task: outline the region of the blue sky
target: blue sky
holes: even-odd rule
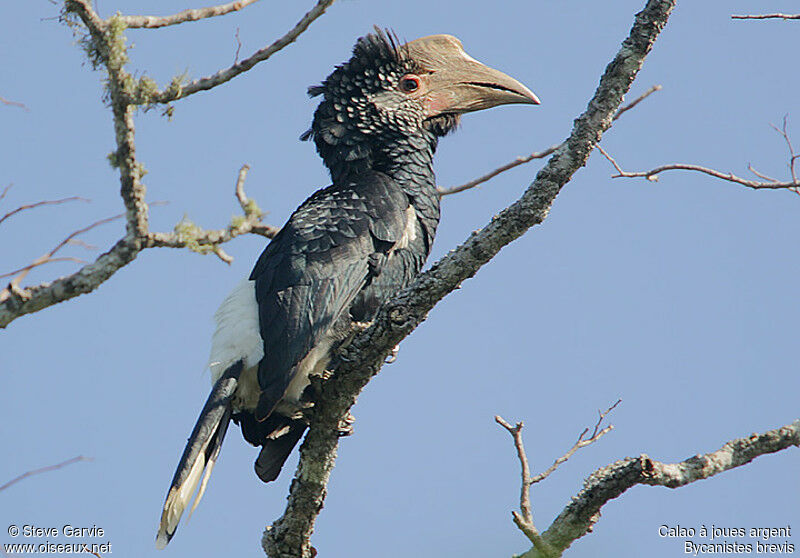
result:
[[[533,492],[534,519],[543,530],[595,468],[634,454],[671,462],[718,448],[728,439],[777,427],[799,417],[797,352],[800,197],[790,192],[753,191],[691,173],[664,174],[658,182],[609,178],[614,170],[596,153],[559,196],[547,221],[514,243],[431,312],[429,319],[402,344],[399,358],[370,384],[355,407],[355,435],[344,441],[312,543],[326,556],[508,556],[529,547],[509,518],[518,501],[518,466],[508,434],[492,422],[494,414],[526,422],[526,443],[534,469],[543,471],[596,417],[596,410],[623,399],[610,418],[616,429],[595,445],[583,450]],[[0,461],[0,483],[27,470],[83,454],[95,460],[26,480],[0,494],[0,542],[8,543],[7,524],[102,526],[114,556],[155,556],[154,536],[168,482],[209,388],[206,364],[214,309],[258,257],[265,239],[248,236],[224,246],[235,259],[231,267],[210,256],[168,249],[148,250],[94,293],[17,320],[0,334],[0,437],[7,457]],[[457,185],[522,154],[549,146],[565,138],[644,2],[501,2],[488,9],[457,2],[370,2],[342,0],[297,43],[224,87],[179,102],[171,123],[154,111],[137,116],[138,150],[147,170],[148,199],[170,202],[150,209],[153,230],[169,230],[183,215],[208,228],[224,226],[238,209],[232,190],[239,166],[252,165],[246,188],[276,225],[328,178],[311,145],[296,140],[307,127],[316,104],[304,92],[348,57],[353,41],[376,24],[394,29],[404,40],[446,31],[459,37],[471,55],[520,79],[542,99],[541,107],[511,106],[466,116],[460,131],[442,141],[435,166],[440,185]],[[672,162],[694,162],[745,175],[748,164],[785,179],[787,155],[782,139],[768,126],[789,114],[790,130],[799,130],[797,52],[800,22],[732,22],[730,14],[794,9],[791,2],[681,1],[631,91],[630,99],[658,82],[664,89],[622,118],[603,138],[603,146],[629,171]],[[22,203],[78,195],[93,201],[45,208],[9,219],[0,229],[0,273],[25,265],[77,228],[121,211],[118,179],[105,160],[114,143],[110,116],[101,101],[101,74],[90,70],[69,31],[53,19],[59,7],[39,0],[4,5],[0,44],[5,70],[0,96],[27,104],[29,111],[0,105],[0,186],[15,184],[0,206],[0,215]],[[748,466],[678,490],[638,487],[606,506],[593,534],[575,543],[568,556],[673,556],[683,553],[682,541],[658,537],[659,525],[753,527],[800,524],[797,450],[760,458]],[[203,503],[161,556],[260,555],[260,532],[282,512],[296,456],[276,483],[264,486],[251,471],[256,453],[232,427]],[[163,83],[183,71],[200,78],[234,62],[237,27],[244,56],[284,33],[312,4],[260,2],[236,15],[160,30],[130,32],[132,65]],[[443,202],[443,218],[431,259],[440,257],[521,194],[539,167],[533,163]],[[100,0],[100,13],[172,13],[190,6],[175,2]],[[92,231],[84,240],[105,249],[123,233],[118,221]],[[29,280],[49,280],[76,268],[69,262],[39,269]],[[70,255],[94,258],[77,248]]]

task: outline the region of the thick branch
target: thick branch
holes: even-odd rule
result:
[[[695,456],[678,463],[662,463],[643,454],[638,457],[621,460],[596,471],[589,477],[580,493],[573,498],[542,536],[547,543],[561,554],[576,540],[586,534],[599,519],[601,507],[630,488],[639,484],[677,488],[691,483],[749,463],[758,456],[778,452],[794,446],[800,446],[800,419],[792,423],[777,429],[730,441],[717,451]],[[522,557],[527,558],[545,558],[534,546]]]
[[[259,0],[239,0],[226,4],[197,9],[188,9],[178,13],[168,16],[121,16],[121,21],[129,28],[156,28],[174,25],[228,14],[235,11],[238,11]]]
[[[334,0],[319,0],[315,6],[307,13],[301,19],[291,30],[268,46],[258,51],[251,56],[226,69],[219,71],[211,76],[202,78],[180,87],[170,88],[152,97],[148,102],[159,103],[168,103],[188,96],[198,92],[208,90],[224,83],[247,71],[260,62],[264,61],[293,42],[309,27],[311,23],[324,14],[328,7],[332,4]]]
[[[301,457],[284,515],[265,531],[262,544],[268,555],[274,558],[311,556],[310,535],[323,503],[330,474],[334,464],[338,445],[337,428],[364,386],[380,369],[386,357],[396,345],[419,325],[437,302],[473,275],[503,247],[545,219],[559,191],[585,163],[604,131],[610,127],[613,117],[674,6],[674,0],[649,0],[644,10],[638,14],[634,25],[613,61],[609,64],[585,113],[576,120],[572,132],[564,144],[558,148],[520,199],[498,215],[481,231],[473,233],[466,242],[450,253],[384,305],[371,326],[355,336],[351,344],[342,351],[333,377],[326,382],[314,381],[320,395],[310,417],[310,429],[301,448]]]

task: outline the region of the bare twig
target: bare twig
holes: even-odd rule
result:
[[[789,171],[793,182],[797,183],[798,179],[795,167],[797,159],[800,158],[800,154],[795,153],[792,143],[788,134],[788,115],[784,115],[781,129],[773,124],[769,125],[782,136],[787,146],[790,158],[788,164]]]
[[[262,546],[270,558],[311,557],[310,538],[315,521],[323,506],[329,479],[335,462],[339,440],[339,426],[363,388],[380,369],[391,350],[420,324],[436,304],[474,274],[505,246],[545,219],[560,190],[585,163],[602,135],[611,125],[613,117],[674,7],[674,0],[648,0],[615,57],[608,65],[585,112],[576,119],[571,134],[539,171],[534,181],[518,200],[492,218],[484,228],[473,233],[462,245],[451,251],[407,287],[397,293],[381,307],[371,325],[355,335],[347,346],[338,350],[334,361],[335,371],[329,379],[314,378],[312,382],[317,397],[309,416],[309,430],[300,449],[300,460],[283,516],[266,529],[262,538]]]
[[[522,438],[521,432],[524,425],[522,421],[513,426],[498,415],[494,417],[496,422],[504,428],[511,434],[521,466],[521,474],[522,478],[520,500],[520,509],[525,520],[532,522],[532,514],[529,493],[531,475],[529,465]]]
[[[25,104],[7,99],[3,97],[0,97],[0,103],[1,103],[8,106],[14,106],[22,109],[26,111],[27,112],[31,111],[30,110]]]
[[[213,17],[225,15],[242,9],[258,1],[259,0],[238,0],[227,4],[197,9],[188,9],[178,13],[168,16],[121,16],[121,21],[129,28],[157,28],[190,22]]]
[[[92,458],[86,457],[81,455],[60,463],[28,471],[16,477],[0,486],[0,492],[23,480],[28,477],[59,469],[78,462],[85,462],[92,461]]]
[[[800,187],[800,183],[796,180],[788,182],[783,182],[773,181],[765,182],[750,180],[737,176],[732,173],[724,173],[716,170],[701,166],[692,164],[668,164],[657,167],[648,171],[628,172],[623,170],[613,157],[610,156],[603,148],[598,145],[597,148],[603,155],[614,167],[618,174],[612,175],[612,178],[628,178],[643,177],[650,181],[657,181],[660,173],[671,170],[685,170],[703,173],[726,181],[736,183],[754,189],[788,189],[796,192]]]
[[[30,204],[23,205],[5,214],[4,216],[0,217],[0,224],[12,216],[23,211],[46,205],[54,205],[61,204],[73,201],[77,201],[90,202],[90,200],[88,199],[76,196],[55,200],[46,200],[37,202]]]
[[[22,273],[26,273],[35,268],[46,264],[62,262],[70,262],[82,264],[86,264],[86,261],[75,257],[51,257],[44,259],[39,259],[23,267],[13,271],[2,274],[0,274],[0,279],[13,276]],[[2,300],[2,293],[0,293],[0,300]]]
[[[237,27],[235,35],[236,43],[237,43],[237,47],[235,55],[234,64],[235,65],[239,62],[239,57],[242,45],[240,38],[240,29]]]
[[[587,479],[581,492],[571,498],[570,502],[542,535],[543,540],[560,555],[575,541],[589,532],[593,526],[600,518],[600,510],[606,503],[618,497],[630,488],[639,484],[677,488],[747,464],[757,457],[800,446],[800,419],[792,423],[767,432],[729,441],[718,450],[702,455],[697,455],[678,463],[662,463],[643,454],[635,458],[627,458],[597,470]],[[548,555],[542,553],[534,546],[520,558],[543,558]]]
[[[529,539],[535,547],[546,556],[552,556],[553,552],[543,540],[533,521],[530,499],[530,488],[531,484],[530,469],[521,434],[523,423],[519,421],[514,427],[498,415],[494,420],[511,434],[517,453],[521,468],[520,513],[512,510],[512,517],[515,523]]]
[[[528,538],[542,556],[555,557],[560,555],[544,540],[533,522],[530,492],[532,485],[545,479],[563,463],[569,459],[577,450],[593,443],[610,431],[614,427],[610,426],[600,429],[600,425],[604,419],[621,401],[620,399],[605,411],[598,411],[599,417],[590,438],[584,439],[589,429],[584,429],[573,446],[564,455],[560,457],[544,472],[531,477],[529,463],[524,447],[521,433],[524,423],[518,422],[514,427],[500,416],[495,416],[495,421],[511,434],[521,467],[520,512],[512,511],[512,517],[516,525]]]
[[[554,145],[542,151],[532,153],[528,155],[519,157],[477,178],[458,186],[446,188],[438,188],[438,192],[440,197],[462,192],[466,190],[471,189],[490,180],[496,176],[502,173],[534,160],[544,158],[554,153],[561,146],[560,145]],[[612,119],[616,120],[625,112],[632,109],[652,94],[662,89],[662,85],[654,85],[641,95],[628,104],[621,107]]]
[[[0,278],[15,275],[7,287],[0,291],[0,304],[9,299],[10,295],[17,291],[21,282],[31,270],[42,265],[59,261],[71,261],[79,263],[86,263],[82,260],[68,257],[64,258],[60,257],[58,258],[54,257],[62,248],[73,243],[74,239],[78,236],[96,227],[122,218],[126,214],[121,214],[99,220],[83,228],[74,231],[47,253],[41,256],[28,265],[13,272],[0,275]]]
[[[153,96],[149,102],[166,103],[177,100],[198,92],[207,90],[222,84],[247,71],[257,64],[266,60],[296,40],[310,25],[314,21],[324,14],[328,7],[332,4],[334,0],[318,0],[317,4],[309,11],[301,19],[291,30],[268,46],[259,50],[251,56],[233,65],[210,76],[199,79],[174,90],[168,89]]]
[[[800,19],[800,14],[794,14],[774,13],[772,14],[748,15],[731,15],[731,19],[756,19],[754,20],[772,19],[795,20]]]
[[[10,184],[4,188],[2,192],[0,192],[0,200],[2,200],[7,194],[9,190],[13,187],[13,183]]]
[[[560,457],[556,459],[552,465],[545,471],[530,478],[528,482],[532,485],[542,481],[552,474],[559,466],[565,462],[580,449],[589,445],[595,442],[613,429],[613,425],[609,425],[601,429],[600,426],[607,415],[621,403],[621,398],[603,412],[598,411],[599,417],[590,438],[584,438],[590,429],[587,428],[583,431],[570,449]]]
[[[447,188],[438,188],[438,194],[441,197],[461,192],[475,187],[489,180],[502,173],[533,160],[545,158],[555,152],[561,145],[556,145],[539,152],[534,152],[528,155],[519,157],[483,175],[464,184],[458,186]]]
[[[613,119],[615,120],[619,119],[621,115],[637,106],[641,102],[654,93],[662,89],[662,85],[653,85],[644,93],[629,103],[623,106],[618,110]]]

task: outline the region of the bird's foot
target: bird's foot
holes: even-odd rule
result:
[[[341,437],[349,436],[353,434],[354,430],[355,417],[349,412],[346,417],[340,421],[338,428],[338,436]]]
[[[390,353],[386,358],[384,362],[386,363],[384,364],[390,364],[394,363],[397,359],[399,352],[399,344],[392,349]]]

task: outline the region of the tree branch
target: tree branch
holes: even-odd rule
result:
[[[533,160],[545,158],[554,153],[561,145],[554,145],[542,151],[532,153],[528,155],[519,157],[477,178],[458,186],[447,188],[438,188],[437,190],[440,197],[462,192],[475,187],[490,180],[496,176],[502,173]]]
[[[175,82],[173,86],[148,98],[147,103],[168,103],[183,98],[201,91],[205,91],[222,84],[249,70],[258,63],[266,60],[296,40],[310,25],[314,21],[323,15],[334,0],[318,0],[317,4],[309,11],[301,19],[291,30],[268,46],[261,49],[249,57],[237,63],[226,69],[219,71],[212,75],[184,85]]]
[[[587,428],[580,434],[577,440],[569,450],[563,455],[554,461],[554,462],[548,469],[541,473],[530,478],[529,482],[530,486],[544,480],[554,472],[559,466],[565,462],[580,449],[589,445],[595,442],[613,429],[613,424],[600,429],[601,424],[607,415],[612,411],[621,403],[621,398],[604,411],[598,411],[598,418],[590,438],[584,438],[590,429]]]
[[[512,437],[521,467],[520,513],[512,510],[512,517],[516,525],[530,540],[541,556],[552,558],[560,556],[560,552],[556,551],[543,538],[534,524],[532,514],[532,507],[530,501],[530,489],[532,485],[545,479],[572,456],[578,450],[595,442],[614,428],[610,425],[600,430],[600,426],[605,418],[622,400],[618,400],[605,411],[598,411],[599,418],[590,437],[584,438],[589,431],[588,427],[583,430],[575,443],[565,454],[560,457],[544,472],[534,476],[530,476],[530,469],[521,434],[523,423],[519,422],[513,427],[506,421],[499,416],[495,416],[495,421],[508,431]]]
[[[244,189],[244,182],[250,167],[245,164],[240,168],[235,187],[235,195],[243,211],[243,216],[234,218],[227,228],[216,230],[204,230],[185,218],[176,225],[173,233],[149,233],[146,242],[145,247],[157,247],[188,248],[198,253],[214,253],[229,264],[232,260],[220,249],[219,245],[229,241],[238,236],[249,233],[258,234],[267,238],[273,238],[280,228],[261,223],[263,213],[254,200],[247,198]]]
[[[31,111],[30,110],[26,105],[20,102],[10,100],[3,97],[0,97],[0,103],[1,103],[8,106],[14,106],[22,109],[27,112]]]
[[[80,263],[85,263],[84,261],[76,258],[68,257],[55,257],[56,253],[66,246],[71,244],[75,244],[75,238],[99,226],[113,221],[122,218],[125,214],[120,214],[100,220],[73,232],[48,252],[35,260],[31,263],[17,270],[0,275],[0,278],[15,276],[10,282],[7,287],[0,291],[0,303],[4,303],[15,296],[24,299],[26,296],[27,289],[20,289],[19,286],[21,282],[28,274],[31,270],[43,265],[56,262],[70,261]]]
[[[754,189],[787,189],[800,194],[800,181],[797,176],[796,163],[800,155],[796,154],[787,131],[787,119],[785,116],[782,128],[771,125],[785,140],[789,153],[788,167],[791,181],[780,181],[769,177],[748,165],[748,170],[764,181],[749,180],[730,173],[726,173],[698,165],[678,163],[663,165],[647,171],[628,172],[623,170],[617,161],[605,150],[598,144],[597,150],[608,160],[617,172],[612,178],[634,178],[641,177],[651,181],[657,181],[660,173],[672,170],[685,170],[703,173],[719,179],[738,184]]]
[[[449,195],[462,192],[475,187],[490,180],[496,176],[502,173],[533,160],[545,158],[553,153],[559,148],[561,144],[550,147],[542,151],[532,153],[528,155],[519,157],[477,178],[458,186],[447,188],[437,188],[440,198]],[[623,106],[618,110],[613,119],[615,121],[624,113],[633,108],[654,93],[662,89],[662,85],[654,85],[641,95],[629,103]]]
[[[615,121],[621,117],[624,113],[632,109],[651,95],[656,92],[661,90],[662,86],[657,84],[652,86],[646,91],[641,95],[629,103],[619,109],[615,115],[614,118]]]
[[[316,19],[322,15],[333,0],[322,0],[288,33],[252,57],[222,72],[181,89],[175,82],[165,92],[159,92],[150,78],[136,79],[124,68],[128,61],[124,31],[128,25],[190,21],[196,16],[204,14],[220,15],[227,10],[237,9],[236,3],[177,14],[162,20],[139,20],[134,16],[115,15],[104,21],[94,10],[89,0],[65,0],[61,19],[75,31],[81,23],[88,33],[78,38],[94,68],[103,66],[108,76],[106,83],[109,106],[112,110],[117,149],[108,157],[120,175],[120,193],[126,209],[126,234],[107,251],[71,275],[30,287],[20,288],[16,279],[0,293],[0,328],[4,328],[16,318],[93,291],[122,267],[130,263],[143,249],[161,246],[196,249],[200,253],[214,253],[228,263],[231,259],[218,245],[247,232],[271,238],[278,229],[260,222],[261,213],[256,204],[248,199],[244,218],[236,218],[226,230],[206,231],[187,221],[178,224],[174,233],[154,233],[149,230],[148,205],[145,199],[145,189],[142,179],[145,174],[144,165],[136,158],[134,112],[138,105],[172,101],[225,82],[266,59],[292,42]],[[238,4],[242,7],[256,0],[244,0]],[[37,264],[18,271],[24,274]],[[240,173],[241,182],[245,175]]]
[[[129,28],[158,28],[190,22],[228,14],[232,12],[240,10],[258,1],[259,0],[239,0],[226,4],[197,9],[188,9],[178,13],[168,16],[121,16],[121,21]]]
[[[731,15],[731,19],[757,19],[755,20],[772,19],[795,20],[800,19],[800,14],[792,14],[774,13],[772,14],[750,15]]]
[[[584,164],[605,130],[609,128],[616,112],[674,6],[674,0],[649,0],[643,11],[639,13],[629,35],[606,70],[585,113],[576,120],[571,135],[555,152],[519,200],[498,214],[483,230],[473,233],[466,242],[445,256],[411,285],[398,293],[382,307],[372,325],[356,335],[350,344],[339,352],[334,375],[325,382],[316,377],[312,382],[318,393],[315,406],[310,413],[310,427],[300,451],[301,456],[283,516],[265,530],[262,542],[265,552],[273,558],[312,556],[310,537],[315,520],[322,508],[331,471],[334,465],[338,446],[338,426],[367,382],[379,371],[386,357],[396,345],[419,325],[437,302],[473,275],[506,245],[545,219],[559,191]]]
[[[69,197],[56,200],[45,200],[20,206],[0,217],[0,224],[12,216],[23,211],[32,209],[46,205],[57,205],[74,201],[90,202],[88,199],[76,196]],[[2,196],[4,196],[8,189],[6,189]]]
[[[60,463],[28,471],[16,477],[0,486],[0,492],[23,480],[28,477],[59,469],[78,462],[83,462],[92,461],[92,458],[90,458],[80,455]]]
[[[749,463],[758,456],[778,452],[794,446],[800,446],[800,419],[792,423],[767,432],[729,441],[717,451],[695,456],[678,463],[662,463],[643,454],[635,458],[627,458],[597,470],[586,481],[583,488],[570,502],[542,535],[542,539],[561,555],[574,541],[588,533],[592,527],[599,519],[601,507],[630,488],[639,484],[677,488],[691,483]],[[534,547],[519,558],[551,558]]]

